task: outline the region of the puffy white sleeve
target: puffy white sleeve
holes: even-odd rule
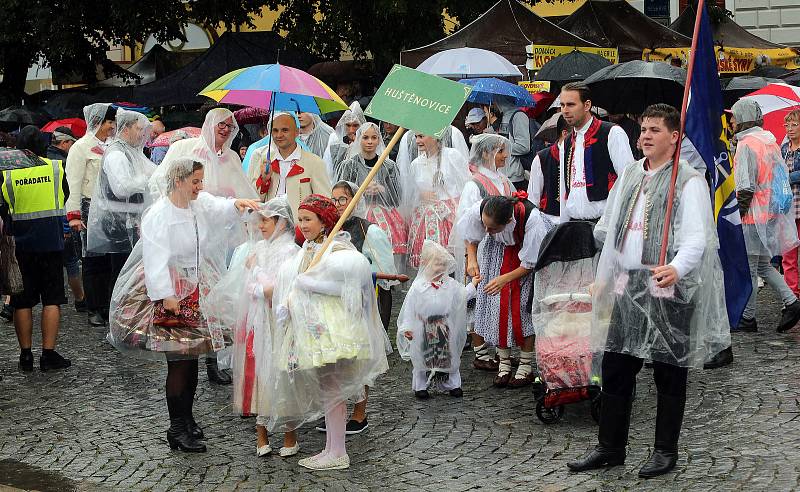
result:
[[[549,220],[545,218],[538,209],[533,210],[525,225],[525,234],[522,247],[519,253],[519,257],[522,267],[531,270],[534,268],[538,259],[539,251],[542,241],[552,227],[552,225]]]
[[[529,182],[527,192],[529,200],[533,203],[538,206],[541,200],[542,191],[544,186],[544,179],[541,167],[541,163],[538,154],[534,158],[531,165]]]
[[[146,214],[141,225],[142,231],[141,242],[145,281],[148,297],[154,301],[160,300],[175,295],[175,291],[169,270],[170,248],[169,228],[165,223],[163,216],[153,209],[152,213]]]
[[[704,180],[698,176],[690,179],[685,183],[681,200],[675,214],[680,218],[680,227],[675,231],[674,246],[677,251],[676,255],[670,263],[677,271],[679,279],[683,277],[699,265],[706,245],[706,233],[703,220],[697,220],[697,216],[704,217],[711,214],[711,208],[707,186]]]
[[[459,203],[456,216],[461,217],[476,203],[480,203],[482,200],[481,194],[477,184],[472,179],[465,184],[459,200]]]
[[[625,167],[635,161],[630,146],[630,141],[624,130],[619,126],[615,125],[610,130],[607,144],[612,163],[617,175],[621,175]]]
[[[150,175],[143,173],[134,173],[132,166],[123,152],[117,151],[113,151],[105,154],[102,164],[111,189],[115,196],[124,199],[138,193],[145,193]]]
[[[236,199],[232,198],[218,197],[206,192],[201,192],[196,200],[193,208],[198,214],[202,215],[213,225],[229,227],[239,224],[240,219],[239,214],[235,206]]]
[[[480,217],[480,202],[476,202],[473,206],[466,210],[464,214],[460,217],[455,225],[456,232],[466,241],[473,243],[479,243],[487,234]]]

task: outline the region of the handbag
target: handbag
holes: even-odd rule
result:
[[[15,253],[15,243],[13,237],[9,235],[2,235],[0,232],[0,265],[4,265],[0,270],[0,295],[16,295],[23,292],[23,284],[21,272]]]

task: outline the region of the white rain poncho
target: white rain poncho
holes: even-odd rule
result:
[[[395,162],[387,158],[360,201],[366,205],[366,219],[380,227],[388,236],[392,244],[393,252],[398,255],[407,253],[407,231],[406,224],[399,210],[402,197],[400,179],[400,175]],[[358,187],[362,184],[384,150],[385,146],[380,136],[380,131],[376,124],[370,122],[361,126],[356,135],[356,142],[350,148],[347,159],[340,163],[334,171],[334,182],[347,181],[354,183]],[[373,131],[378,141],[374,156],[368,158],[362,147],[362,143],[365,133],[369,136],[373,135]]]
[[[589,290],[594,281],[596,267],[599,256],[593,235],[593,223],[586,221],[571,221],[557,225],[543,240],[537,263],[534,284],[532,309],[535,338],[536,358],[540,375],[548,390],[585,387],[598,384],[597,374],[601,357],[595,357],[590,349],[592,318],[592,299]]]
[[[403,175],[402,185],[403,199],[401,206],[401,213],[409,225],[408,234],[408,264],[415,269],[419,264],[419,256],[425,239],[432,240],[444,246],[450,245],[450,233],[455,222],[460,195],[465,185],[471,178],[465,158],[456,150],[441,147],[441,140],[433,143],[432,148],[421,151],[419,155],[411,164],[408,173]],[[453,253],[458,257],[463,257],[463,253]]]
[[[424,387],[413,386],[414,391],[423,390],[430,386],[439,386],[446,379],[459,372],[461,355],[466,339],[466,300],[474,296],[475,288],[471,283],[466,287],[451,277],[455,269],[456,263],[452,255],[442,246],[432,241],[425,241],[422,251],[420,269],[405,298],[397,319],[397,342],[398,352],[403,359],[412,362],[415,373],[419,373],[415,380],[421,379],[425,381]],[[406,335],[411,334],[410,341]],[[454,389],[447,387],[439,389]]]
[[[173,159],[167,164],[162,164],[164,181],[159,187],[165,192],[142,216],[141,237],[133,249],[115,284],[111,299],[108,341],[121,351],[147,358],[164,359],[164,352],[176,357],[193,358],[200,354],[220,349],[225,345],[224,335],[218,331],[211,332],[202,313],[206,311],[206,296],[226,271],[227,240],[220,231],[242,223],[235,207],[235,200],[217,197],[203,191],[195,193],[192,187],[202,183],[202,174],[193,172],[195,161],[188,159]],[[180,303],[179,316],[166,316],[162,300],[173,295]]]
[[[209,293],[206,314],[210,326],[219,325],[219,330],[232,331],[233,347],[232,361],[233,377],[233,407],[236,412],[243,415],[253,414],[268,415],[271,396],[266,389],[266,384],[270,379],[275,324],[270,293],[274,286],[279,266],[292,259],[300,248],[295,244],[294,227],[290,208],[284,196],[271,200],[245,217],[250,239],[236,249],[227,273]],[[263,220],[273,221],[275,227],[268,233],[262,232],[260,225]]]
[[[335,132],[333,128],[326,123],[322,121],[319,115],[312,113],[304,113],[304,115],[312,120],[313,130],[307,134],[300,133],[299,137],[304,144],[309,148],[311,152],[321,158],[324,156],[331,135]]]
[[[144,146],[150,135],[151,124],[145,115],[137,112],[119,109],[116,115],[116,134],[104,153],[92,199],[87,224],[87,251],[95,254],[118,253],[129,253],[138,240],[141,216],[144,211],[148,180],[157,167],[143,154]]]
[[[469,168],[472,174],[472,179],[466,183],[460,199],[458,213],[459,218],[468,209],[488,196],[498,195],[509,196],[516,190],[511,182],[498,168],[495,161],[498,153],[504,150],[508,153],[510,146],[508,139],[496,134],[479,134],[471,138],[472,146],[470,150]],[[507,156],[505,162],[509,161]]]
[[[363,196],[343,225],[341,230],[349,234],[351,243],[361,252],[365,255],[371,264],[373,273],[397,274],[397,268],[393,256],[392,245],[386,232],[377,225],[367,220],[367,207]],[[383,289],[387,290],[400,282],[381,279],[376,282]],[[354,183],[345,181],[336,183],[335,188],[342,184],[346,184],[349,188],[351,196],[355,196],[358,188]]]
[[[352,144],[347,137],[347,128],[348,124],[358,124],[359,128],[367,122],[359,102],[355,101],[350,105],[350,109],[346,110],[338,121],[334,132],[330,135],[327,147],[323,155],[329,177],[334,181],[335,169],[339,163],[348,158],[348,151]]]
[[[595,236],[603,245],[593,290],[592,347],[594,352],[610,351],[683,367],[699,367],[709,358],[730,346],[729,324],[725,305],[723,275],[718,252],[719,244],[709,198],[709,190],[703,177],[682,160],[678,174],[666,262],[678,271],[680,279],[673,287],[660,288],[655,285],[651,270],[658,263],[672,164],[671,160],[656,171],[644,171],[644,159],[628,166],[612,190],[604,213],[595,229]]]
[[[407,173],[411,164],[419,155],[419,149],[416,143],[416,132],[413,130],[409,130],[401,137],[400,142],[396,145],[399,147],[396,161],[401,174]],[[465,160],[469,159],[469,149],[462,132],[451,124],[445,131],[441,138],[442,146],[457,150]]]
[[[332,407],[345,400],[358,401],[363,399],[365,385],[373,386],[376,378],[389,369],[386,356],[388,339],[379,316],[370,266],[365,257],[354,248],[345,235],[336,237],[320,262],[312,268],[307,268],[322,243],[306,241],[302,249],[280,269],[273,302],[278,327],[274,344],[275,350],[272,360],[274,376],[266,387],[273,399],[267,428],[272,432],[292,430],[319,418]]]
[[[169,164],[171,160],[181,158],[188,157],[203,163],[205,167],[204,189],[209,193],[216,196],[254,199],[258,199],[258,195],[253,185],[249,182],[242,168],[241,161],[238,153],[231,149],[232,142],[240,130],[231,111],[223,108],[216,108],[209,111],[202,126],[200,137],[181,140],[171,145],[164,159],[151,180],[150,185],[151,194],[157,197],[164,193],[158,188],[165,183],[164,174],[165,165]],[[217,133],[228,131],[218,126],[230,118],[233,126],[230,130],[221,148],[217,150],[215,145]]]
[[[788,169],[773,134],[757,126],[736,134],[737,144],[734,160],[734,174],[737,192],[741,195],[745,193],[752,196],[747,212],[742,216],[742,226],[748,255],[779,256],[797,247],[798,243],[797,230],[794,219],[794,206],[790,199],[783,210],[775,206],[772,199],[777,178],[781,177],[785,178],[785,188],[784,193],[788,198],[792,195],[788,178]],[[740,204],[745,200],[741,197]]]

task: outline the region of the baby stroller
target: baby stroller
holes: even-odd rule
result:
[[[590,399],[593,420],[599,421],[600,399],[599,357],[594,357],[590,348],[590,340],[592,313],[592,299],[588,289],[594,281],[598,252],[593,235],[593,223],[586,221],[571,221],[559,225],[548,233],[542,243],[535,269],[534,296],[532,305],[533,321],[536,336],[535,346],[539,375],[534,384],[537,417],[545,424],[558,422],[564,414],[564,405]]]

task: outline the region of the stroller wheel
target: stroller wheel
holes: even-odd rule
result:
[[[552,408],[545,408],[543,401],[538,401],[536,407],[536,412],[537,416],[541,422],[548,424],[557,423],[562,417],[564,413],[564,405],[559,405]]]
[[[599,424],[600,419],[601,407],[601,399],[599,395],[591,400],[591,415],[594,421]]]

